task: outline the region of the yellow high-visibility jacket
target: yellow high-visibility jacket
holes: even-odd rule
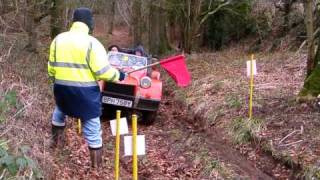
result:
[[[118,81],[119,77],[119,71],[111,66],[108,61],[106,51],[102,44],[96,39],[88,34],[89,30],[86,24],[79,22],[74,22],[70,30],[70,31],[59,34],[52,42],[50,48],[50,53],[48,65],[48,72],[49,78],[53,80],[54,84],[54,94],[57,105],[65,114],[79,118],[86,119],[94,118],[100,116],[101,112],[100,108],[101,104],[100,99],[100,92],[98,87],[97,80]]]

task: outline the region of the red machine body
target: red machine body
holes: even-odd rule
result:
[[[112,83],[106,82],[102,94],[103,114],[114,114],[116,109],[123,110],[130,113],[133,111],[139,115],[141,120],[149,123],[154,121],[156,117],[157,110],[158,110],[162,95],[162,82],[160,78],[160,72],[150,67],[145,69],[130,73],[128,75],[124,80],[116,83]],[[112,53],[108,55],[111,65],[125,72],[130,72],[130,71],[144,67],[151,63],[146,57],[141,57],[129,54],[121,53]]]

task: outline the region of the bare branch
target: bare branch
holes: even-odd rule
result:
[[[130,26],[130,22],[129,18],[130,19],[129,17],[131,16],[129,13],[129,15],[126,13],[131,11],[127,9],[131,9],[127,7],[129,6],[128,5],[127,3],[123,3],[121,8],[120,1],[116,1],[116,3],[119,13],[127,25]]]
[[[213,10],[209,12],[201,19],[200,24],[203,24],[208,18],[210,16],[214,14],[224,7],[229,5],[231,2],[229,1],[226,2],[221,4]]]

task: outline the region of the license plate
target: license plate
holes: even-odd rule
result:
[[[127,107],[131,108],[132,106],[132,101],[123,99],[110,97],[106,96],[103,96],[102,98],[102,102],[106,104],[108,104],[120,106]]]

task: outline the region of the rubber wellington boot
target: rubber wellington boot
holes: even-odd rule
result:
[[[102,162],[102,147],[100,148],[90,148],[89,146],[90,156],[91,162],[91,166],[94,168],[99,168],[101,166]]]
[[[64,130],[65,126],[58,126],[52,125],[51,134],[52,132],[52,137],[50,147],[53,148],[57,148],[55,147],[61,148],[63,147],[65,143]]]

